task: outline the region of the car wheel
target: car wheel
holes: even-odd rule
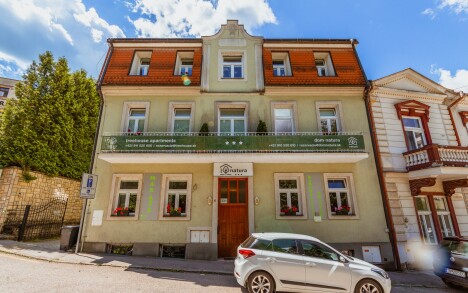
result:
[[[356,286],[354,292],[357,293],[383,293],[383,291],[380,286],[376,281],[369,279],[364,279],[360,281],[359,281]]]
[[[273,279],[270,274],[266,273],[267,272],[259,271],[261,272],[256,272],[251,275],[248,279],[247,288],[249,293],[271,293],[275,292],[275,284]]]

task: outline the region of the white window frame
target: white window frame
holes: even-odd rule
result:
[[[139,218],[140,200],[141,202],[142,192],[143,174],[113,174],[112,181],[111,190],[108,205],[107,220],[138,220]],[[137,197],[135,211],[135,216],[125,216],[121,217],[117,216],[112,216],[112,212],[113,212],[116,201],[118,201],[118,197],[120,189],[120,181],[138,181]]]
[[[334,108],[337,116],[337,127],[338,133],[343,132],[345,131],[344,120],[343,118],[342,105],[340,101],[317,101],[315,104],[316,108],[316,112],[317,122],[318,132],[322,132],[321,126],[321,122],[320,109],[327,109]]]
[[[185,72],[181,70],[184,68],[191,68],[192,70],[192,74],[189,74],[190,77],[193,73],[193,68],[194,52],[192,51],[179,51],[181,52],[177,52],[176,67],[175,65],[174,75],[175,75],[181,76],[185,74]],[[190,65],[183,65],[182,62],[185,59],[190,59],[192,60],[192,64]]]
[[[331,57],[330,53],[326,52],[314,52],[314,65],[316,66],[317,70],[317,75],[320,77],[332,77],[336,76],[336,74]],[[321,66],[317,66],[316,64],[318,60],[323,60],[324,64]],[[319,69],[322,69],[322,67],[325,71],[325,75],[321,74]]]
[[[276,61],[282,61],[284,65],[277,65],[273,64],[273,75],[276,76],[292,76],[291,66],[290,65],[289,56],[288,52],[272,52],[272,63]],[[280,75],[276,74],[277,69],[281,69],[283,67],[285,75]]]
[[[419,195],[414,198],[424,198],[426,199],[426,201],[428,209],[427,211],[418,210],[416,203],[415,203],[415,208],[418,218],[419,224],[419,228],[422,234],[422,239],[424,243],[424,244],[431,245],[437,245],[438,243],[438,239],[435,226],[430,203],[428,197],[423,195]],[[428,234],[433,232],[434,240],[436,242],[430,242],[429,239],[424,237],[424,231],[428,236]],[[428,228],[425,216],[429,216],[432,231],[430,232],[428,230]]]
[[[359,211],[357,203],[357,196],[355,190],[353,175],[352,173],[323,173],[324,180],[325,194],[327,209],[328,219],[359,219]],[[345,180],[347,185],[346,190],[348,194],[348,203],[351,209],[350,210],[351,214],[347,215],[335,215],[331,210],[331,204],[330,197],[329,193],[334,190],[341,191],[336,189],[329,189],[328,184],[328,180]]]
[[[434,206],[436,207],[435,202],[435,198],[441,198],[443,201],[445,206],[445,210],[437,210],[437,208],[436,208],[436,212],[441,230],[441,233],[443,237],[452,237],[456,236],[452,221],[451,214],[448,204],[446,196],[433,196]],[[446,215],[448,219],[448,223],[446,223],[444,215],[445,217]],[[451,233],[451,235],[448,235],[447,231],[449,230]]]
[[[273,127],[273,131],[276,135],[278,133],[277,131],[276,122],[275,109],[291,109],[292,118],[292,134],[296,133],[298,131],[297,122],[297,103],[294,101],[274,101],[276,102],[271,102],[271,118],[272,116],[271,124]]]
[[[149,72],[150,65],[142,65],[141,63],[143,59],[149,59],[151,63],[152,51],[135,51],[131,68],[129,74],[129,75],[134,76],[147,76]],[[141,74],[141,70],[143,67],[147,68],[146,74]]]
[[[150,102],[124,102],[123,107],[123,109],[121,121],[121,129],[123,133],[128,133],[128,127],[130,115],[130,111],[133,109],[145,109],[145,115],[144,119],[145,119],[143,132],[147,131],[148,120],[149,114]]]
[[[182,221],[189,221],[191,218],[191,203],[192,181],[192,174],[163,174],[162,177],[161,192],[160,205],[159,220]],[[171,181],[187,181],[186,197],[186,211],[185,216],[172,217],[167,215],[166,207],[168,202],[169,182]]]
[[[301,219],[307,219],[308,213],[307,201],[306,198],[304,180],[304,173],[274,173],[275,198],[276,206],[276,219],[286,220]],[[299,210],[298,212],[302,215],[292,215],[290,216],[281,214],[281,206],[280,195],[281,191],[279,187],[279,180],[297,180],[297,189],[299,198],[298,203],[299,201]]]
[[[235,51],[231,50],[219,50],[218,57],[218,81],[224,81],[229,82],[229,81],[233,82],[238,81],[246,81],[248,80],[247,71],[247,52],[244,50]],[[242,67],[242,77],[240,78],[224,78],[223,75],[224,63],[225,65],[224,59],[225,55],[227,57],[231,56],[232,57],[241,57],[241,61],[240,63]],[[231,73],[231,77],[233,75],[234,71],[232,69]]]
[[[403,126],[404,133],[403,134],[406,138],[406,133],[407,131],[412,133],[412,138],[415,145],[417,145],[417,140],[415,136],[416,131],[417,133],[422,133],[423,146],[414,149],[417,149],[418,149],[423,147],[427,145],[427,141],[426,136],[424,129],[422,120],[420,117],[416,116],[402,116],[402,118],[401,122]],[[404,119],[408,119],[417,120],[419,121],[420,128],[405,126],[405,124]],[[410,142],[407,143],[409,143],[408,147],[410,148],[411,146]],[[413,150],[413,149],[409,149],[409,150]]]
[[[193,131],[194,120],[195,102],[169,102],[169,106],[168,125],[167,131],[173,133],[174,133],[174,127],[175,123],[174,122],[176,118],[175,115],[175,110],[180,109],[190,109],[191,111],[190,120],[189,133],[192,133]]]
[[[217,134],[221,134],[220,130],[221,110],[226,109],[244,109],[244,127],[245,131],[244,133],[245,135],[248,131],[248,127],[249,107],[248,103],[244,102],[233,102],[229,103],[222,102],[218,103],[217,102],[216,112],[217,118],[216,116],[217,126]],[[231,135],[235,135],[233,133],[233,123],[231,123]]]

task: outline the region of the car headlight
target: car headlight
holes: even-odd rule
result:
[[[383,277],[383,278],[388,279],[389,279],[389,276],[387,272],[383,270],[375,269],[371,269],[372,271],[377,273]]]

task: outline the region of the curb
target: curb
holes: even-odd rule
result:
[[[74,262],[64,261],[60,259],[48,259],[37,257],[24,255],[20,253],[11,252],[11,251],[0,250],[0,254],[1,253],[18,256],[24,258],[41,261],[53,263],[70,264],[80,265],[95,266],[101,266],[118,268],[133,269],[143,270],[160,271],[170,272],[189,273],[216,275],[234,275],[231,272],[217,271],[193,270],[191,269],[179,269],[173,268],[153,267],[139,266],[129,265],[124,265],[93,263]]]

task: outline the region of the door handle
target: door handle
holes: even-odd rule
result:
[[[315,267],[316,265],[316,263],[310,262],[306,262],[305,264],[306,266]]]

